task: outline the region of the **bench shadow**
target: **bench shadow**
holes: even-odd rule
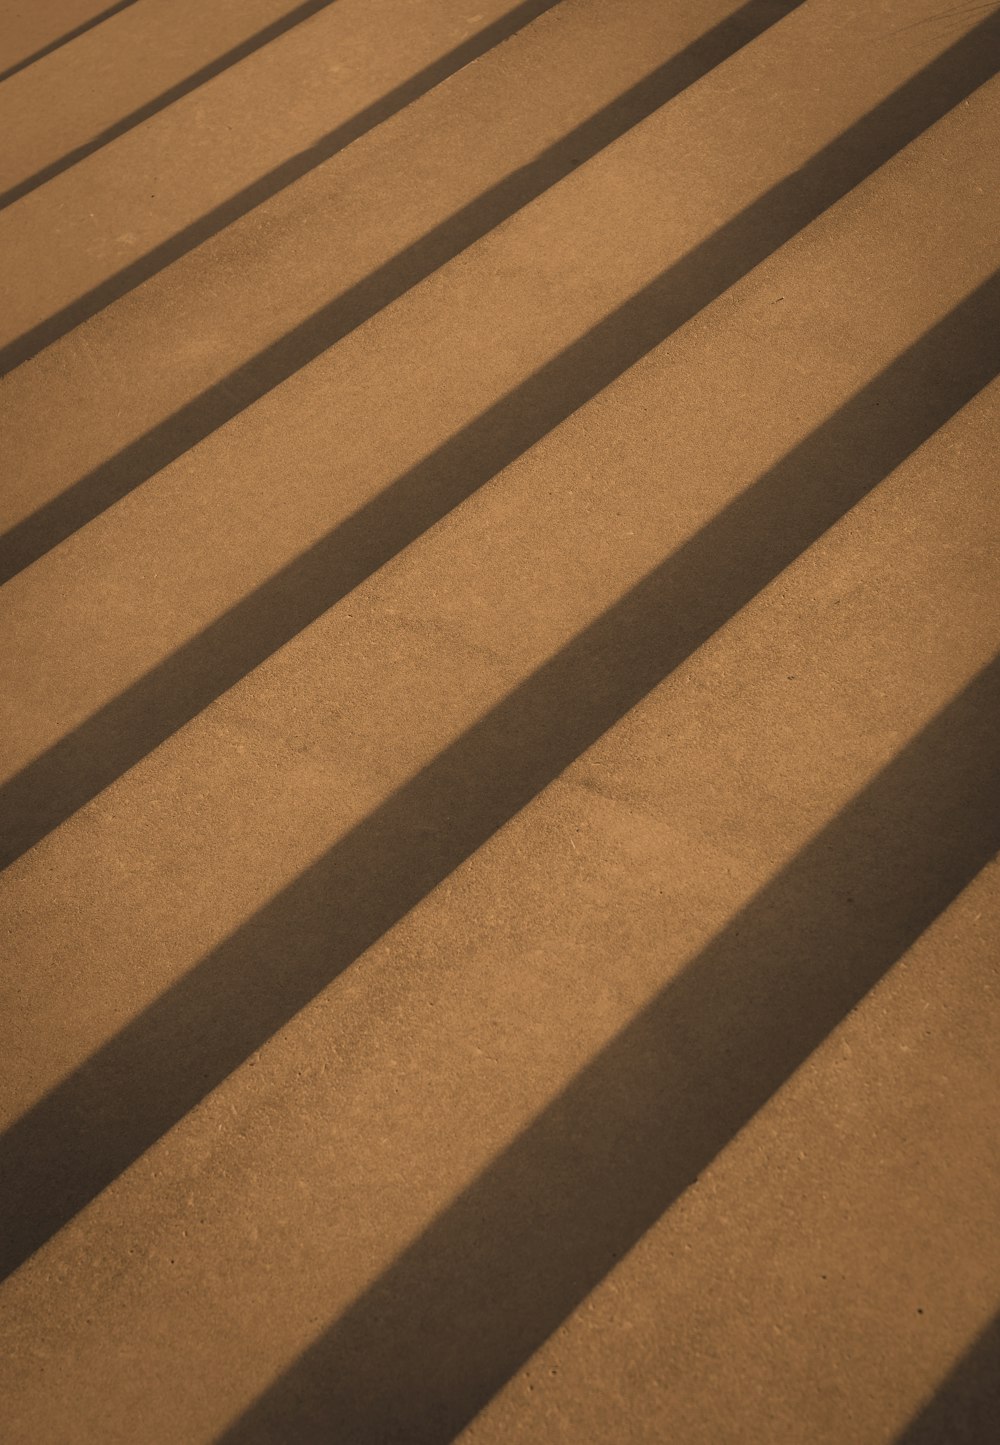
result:
[[[895,1445],[990,1445],[1000,1432],[1000,1312],[992,1319],[949,1373],[934,1395],[898,1436]]]
[[[0,1176],[11,1182],[0,1204],[0,1274],[15,1269],[540,792],[1000,371],[1000,273],[972,295],[613,605],[337,842],[329,851],[154,1001],[0,1136]]]
[[[403,1440],[428,1445],[451,1441],[615,1266],[1000,849],[1000,811],[994,801],[1000,750],[1000,662],[994,661],[643,1010],[219,1440],[225,1445],[293,1439],[297,1442]],[[943,1441],[990,1438],[932,1434],[912,1439]],[[971,1371],[982,1385],[984,1360],[977,1358]]]
[[[593,397],[849,190],[917,133],[956,97],[971,86],[965,49],[956,48],[866,116],[795,175],[781,182],[329,533],[0,787],[0,867],[6,866],[52,830]],[[356,323],[352,303],[367,315],[385,299],[381,271],[269,352],[210,392],[0,540],[0,568],[14,573],[154,471],[164,446],[172,457],[184,449],[174,427],[195,441],[296,368],[299,344],[316,353]],[[961,307],[949,324],[967,334],[968,364],[960,359],[926,403],[930,431],[991,378],[995,348],[990,333],[996,291],[991,283],[978,294],[983,320]],[[948,335],[947,326],[917,355],[929,355]],[[424,270],[440,260],[432,246]],[[405,261],[395,284],[407,286]]]

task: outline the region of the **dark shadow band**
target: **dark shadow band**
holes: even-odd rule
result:
[[[447,748],[66,1078],[0,1138],[0,1176],[8,1183],[0,1203],[0,1272],[16,1268],[517,813],[1000,372],[1000,276],[994,276]],[[943,880],[978,869],[1000,812],[978,772],[982,795],[974,797],[951,863],[941,860]],[[915,863],[913,876],[931,903],[941,892]]]

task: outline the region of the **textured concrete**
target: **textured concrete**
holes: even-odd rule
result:
[[[464,20],[461,0],[413,6],[402,0],[339,0],[99,149],[6,209],[0,217],[0,241],[6,253],[9,297],[4,306],[4,340],[30,330],[53,312],[62,312],[101,286],[100,305],[113,279],[140,272],[151,255],[159,268],[331,154],[471,58],[511,28],[550,6],[552,0],[527,0],[516,7],[507,0],[488,0],[473,21]],[[44,231],[48,240],[41,254],[31,239]],[[61,52],[45,65],[68,65]],[[26,72],[9,84],[31,84]]]
[[[0,125],[10,139],[0,164],[0,204],[9,204],[112,140],[323,9],[330,0],[225,0],[210,7],[159,0],[141,0],[25,68],[20,77],[10,77],[0,95]]]
[[[492,49],[481,62],[419,95],[400,113],[331,158],[325,146],[308,153],[302,170],[283,170],[229,220],[179,237],[120,270],[92,269],[94,285],[66,305],[67,265],[80,265],[81,236],[67,231],[64,255],[49,258],[57,290],[50,289],[29,243],[35,221],[27,207],[14,207],[7,218],[12,254],[20,243],[30,269],[25,279],[11,273],[5,286],[7,359],[22,361],[44,340],[70,332],[12,377],[5,395],[4,460],[21,481],[17,492],[3,497],[5,530],[76,484],[82,510],[66,522],[70,530],[154,470],[320,354],[358,324],[497,226],[697,80],[795,4],[754,1],[728,17],[722,3],[664,7],[650,0],[621,9],[586,0],[574,0]],[[52,412],[74,418],[72,428],[56,427],[43,446],[28,425],[43,393]],[[119,147],[110,146],[100,162],[116,177],[127,166]],[[4,574],[34,555],[26,542],[17,556],[4,540]],[[158,139],[146,131],[132,143],[158,150]],[[681,194],[692,184],[682,168],[672,178]],[[40,542],[51,545],[55,518],[48,515]],[[50,206],[67,181],[45,188]],[[80,307],[100,313],[79,328]]]
[[[92,28],[133,4],[138,0],[49,0],[43,7],[24,0],[7,0],[2,9],[3,24],[0,34],[0,76],[4,79],[78,38]]]
[[[1000,1281],[997,1014],[1000,697],[996,440],[1000,430],[999,22],[908,3],[722,6],[565,0],[515,32],[76,324],[5,377],[8,551],[3,598],[2,1128],[0,1439],[13,1442],[558,1441],[984,1441]],[[82,238],[79,198],[94,184],[94,235],[112,235],[138,160],[164,146],[191,189],[138,212],[152,245],[301,141],[296,110],[270,114],[273,141],[241,134],[203,176],[183,128],[194,91],[7,208],[21,335],[116,273]],[[420,71],[399,14],[435,55],[511,11],[351,7],[340,0],[202,87],[220,117],[292,84],[293,63],[321,69],[348,40],[358,56],[344,106]],[[66,64],[99,25],[37,64]]]

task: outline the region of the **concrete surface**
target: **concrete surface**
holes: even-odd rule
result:
[[[43,7],[33,4],[28,0],[10,0],[3,8],[3,27],[0,33],[0,79],[4,80],[17,71],[31,65],[137,2],[137,0],[102,0],[51,0]]]
[[[336,2],[9,205],[0,218],[12,297],[9,339],[36,338],[4,382],[3,782],[2,1173],[0,1435],[5,1442],[399,1441],[976,1442],[992,1439],[1000,1272],[997,1021],[1000,692],[996,461],[1000,416],[1000,19],[913,1],[677,5],[571,0],[537,10]],[[72,319],[67,310],[330,127],[499,23],[511,36],[425,86],[298,176]],[[162,8],[141,0],[0,84],[40,98],[49,66],[66,76],[51,137],[91,124],[72,77],[85,43],[115,53],[113,25],[154,26]],[[193,75],[222,33],[191,19],[182,42]],[[343,86],[310,111],[310,82],[351,54]],[[168,155],[174,182],[147,205],[135,178]],[[111,87],[102,102],[115,125],[135,101]]]
[[[415,6],[402,0],[338,0],[333,4],[108,143],[6,209],[0,217],[0,241],[6,253],[10,296],[5,304],[4,339],[28,331],[29,351],[53,333],[37,334],[41,319],[76,322],[81,304],[86,315],[248,211],[544,10],[554,0],[490,0],[471,23],[463,19],[461,0]],[[48,243],[40,255],[30,238],[44,230]],[[21,347],[3,358],[5,368],[25,357]],[[68,65],[61,51],[50,64]]]
[[[82,159],[326,7],[332,0],[304,0],[298,4],[259,0],[221,0],[210,8],[160,0],[141,0],[37,61],[19,79],[11,77],[0,95],[0,125],[15,142],[6,148],[0,168],[0,205],[6,205],[74,165]],[[68,90],[73,93],[73,106],[62,103]]]

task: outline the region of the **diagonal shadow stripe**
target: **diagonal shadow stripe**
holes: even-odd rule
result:
[[[800,0],[747,0],[746,4],[691,43],[546,150],[530,164],[520,168],[377,272],[386,298],[357,313],[363,318],[376,310],[555,183],[804,2]],[[258,205],[284,189],[386,119],[556,5],[559,0],[527,0],[505,16],[308,148],[79,299],[0,349],[0,374],[8,371]],[[328,341],[291,366],[293,371],[332,342]],[[323,325],[326,307],[304,327]],[[369,278],[368,293],[378,294],[380,283]],[[293,351],[301,327],[291,334]]]
[[[305,0],[301,4],[147,102],[64,155],[0,194],[0,210],[8,207],[200,87],[332,4],[335,0]]]
[[[896,1445],[986,1445],[996,1437],[1000,1413],[1000,1312],[983,1330],[966,1353],[955,1365],[932,1398],[897,1437]]]
[[[961,45],[909,82],[812,159],[802,170],[772,189],[546,365],[192,639],[0,787],[0,867],[6,866],[118,777],[529,448],[874,170],[979,81],[981,53]],[[47,524],[63,509],[58,524],[71,532],[97,506],[110,505],[139,473],[103,468],[90,475],[98,494],[73,491],[37,517],[41,525],[32,540],[39,551],[52,540]],[[220,407],[241,407],[240,393],[266,391],[258,372],[245,368],[197,405],[189,424],[207,432]],[[23,543],[35,518],[0,541],[0,564],[12,562],[4,543]],[[139,469],[156,465],[143,443],[122,453]],[[292,362],[280,345],[271,366],[284,375]],[[328,317],[309,346],[320,349],[330,338]],[[361,298],[361,309],[376,305],[376,297]],[[23,546],[16,551],[16,566],[27,560]],[[156,430],[147,443],[156,454]],[[354,323],[340,316],[344,331]]]
[[[1000,752],[1000,661],[994,661],[631,1022],[219,1441],[223,1445],[293,1439],[297,1442],[406,1440],[417,1445],[444,1445],[458,1434],[779,1089],[1000,848],[1000,812],[995,801]]]
[[[90,1057],[0,1137],[0,1176],[10,1182],[0,1206],[0,1273],[8,1274],[114,1179],[510,819],[1000,371],[1000,276],[996,274],[623,597],[347,834],[314,864]]]
[[[123,449],[0,537],[0,583],[4,582],[322,354],[343,337],[470,246],[707,71],[718,41],[692,61],[687,50],[544,152],[534,162],[514,172]],[[665,337],[661,314],[672,277],[679,291],[672,305],[672,326],[676,328],[960,102],[1000,69],[1000,50],[985,43],[990,36],[1000,43],[999,15],[966,36],[722,228],[641,294],[657,309],[660,328],[640,319],[639,301],[605,321],[601,335],[608,362],[586,362],[586,369],[609,379]],[[580,404],[581,386],[569,380],[567,410],[554,409],[546,430]],[[681,276],[696,300],[686,308],[680,298]],[[562,370],[579,376],[585,363],[579,360]],[[588,342],[584,338],[573,355],[580,359]],[[625,332],[643,338],[630,348]]]
[[[137,3],[137,0],[121,0],[114,4],[23,58],[0,73],[0,83],[33,65],[67,44]]]
[[[145,254],[0,349],[0,376],[16,367],[77,326],[320,165],[455,73],[559,4],[562,0],[524,0],[510,11],[367,106],[311,146],[294,155]]]

